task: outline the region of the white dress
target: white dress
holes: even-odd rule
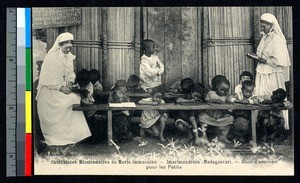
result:
[[[161,115],[158,110],[143,110],[141,117],[141,121],[140,126],[141,128],[145,128],[146,129],[150,127],[154,124],[155,124],[158,119],[159,119]],[[141,99],[148,102],[152,102],[153,101],[152,98],[144,98],[146,99]],[[162,99],[161,102],[161,104],[164,104],[165,103]]]
[[[70,81],[74,81],[75,77],[75,73],[73,71],[73,61],[75,56],[70,53],[68,55],[64,55],[59,49],[46,55],[42,66],[37,95],[37,108],[40,121],[41,129],[47,145],[67,145],[76,143],[90,136],[91,134],[83,113],[82,111],[72,111],[72,104],[80,104],[81,99],[79,95],[72,93],[67,95],[58,90],[61,86],[65,86]]]

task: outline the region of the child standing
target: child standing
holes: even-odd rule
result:
[[[160,114],[159,110],[143,110],[141,118],[140,129],[140,133],[143,138],[145,135],[145,131],[154,136],[159,137],[159,138],[161,142],[165,142],[166,141],[163,136],[165,125],[166,120],[168,116],[167,115],[166,113]],[[149,105],[154,105],[163,104],[165,103],[163,99],[162,98],[162,93],[154,91],[152,91],[151,96],[150,98],[141,99],[138,103],[140,104]],[[159,126],[158,128],[158,124],[159,122]]]
[[[143,48],[144,54],[141,58],[140,71],[141,87],[149,92],[153,89],[154,90],[161,91],[161,87],[160,89],[162,83],[161,78],[164,71],[164,65],[156,55],[154,55],[155,48],[155,44],[153,40],[147,39],[143,41]]]
[[[236,85],[235,89],[235,93],[241,96],[242,96],[242,83],[245,81],[252,81],[253,83],[253,77],[252,73],[251,73],[248,71],[244,71],[240,74],[239,78],[240,80],[240,84]]]
[[[208,110],[204,112],[200,114],[199,114],[198,118],[201,123],[204,123],[212,126],[216,126],[220,129],[221,133],[222,134],[218,134],[218,139],[227,143],[231,142],[227,139],[227,135],[229,131],[230,127],[229,125],[234,121],[234,118],[228,112],[228,110]],[[230,84],[230,82],[224,77],[219,77],[219,78],[215,84],[215,90],[211,91],[208,92],[205,98],[206,103],[207,102],[218,103],[225,103],[227,100],[227,94],[229,90]]]
[[[188,134],[187,142],[191,141],[193,139],[195,140],[193,141],[195,145],[200,146],[201,142],[201,141],[198,134],[198,127],[196,119],[197,111],[178,111],[178,116],[175,122],[175,127],[179,130],[183,132],[187,132]],[[181,104],[186,103],[190,103],[201,102],[201,98],[202,92],[201,90],[195,90],[195,86],[193,80],[189,78],[186,78],[182,80],[180,86],[181,84],[182,91],[185,96],[181,97],[179,97],[175,102]],[[206,133],[202,135],[206,137]]]
[[[124,111],[117,111],[113,112],[112,121],[113,119],[113,130],[114,140],[121,142],[125,142],[131,139],[132,136],[130,119],[130,115],[128,110]],[[126,81],[124,80],[118,80],[112,88],[110,92],[108,103],[117,103],[130,102],[130,99],[125,94],[127,90],[126,85],[127,87]]]

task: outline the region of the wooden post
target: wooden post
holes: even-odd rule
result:
[[[141,54],[141,39],[143,28],[143,22],[142,14],[143,12],[142,7],[136,7],[134,11],[135,16],[134,16],[135,18],[134,23],[135,21],[134,39],[134,74],[138,75],[139,77],[139,69]]]
[[[255,144],[256,144],[257,140],[256,127],[258,112],[260,111],[256,110],[251,110],[251,121],[252,139]]]
[[[47,37],[47,52],[51,49],[58,35],[58,29],[56,28],[48,28],[46,29]]]
[[[102,9],[102,33],[103,31],[102,40],[102,63],[102,79],[104,90],[107,89],[107,84],[105,82],[107,81],[106,77],[107,79],[108,63],[108,57],[107,40],[107,9],[108,8],[104,7]]]
[[[108,140],[107,138],[108,142],[108,146],[112,146],[112,142],[109,140],[113,140],[112,124],[112,110],[108,110],[107,113],[108,111],[108,124],[107,128],[108,132],[108,138],[107,136]]]
[[[203,49],[202,45],[203,41],[202,42],[203,38],[203,7],[197,7],[197,21],[198,19],[197,26],[197,30],[198,34],[197,39],[197,53],[196,51],[198,62],[198,77],[199,77],[198,79],[200,83],[203,83],[203,58],[202,53],[203,55]]]

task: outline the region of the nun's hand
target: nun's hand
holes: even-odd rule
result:
[[[69,87],[63,86],[60,88],[60,91],[67,95],[71,92],[71,89]]]
[[[257,61],[260,63],[264,63],[263,64],[267,63],[267,60],[266,60],[261,57],[259,57]]]

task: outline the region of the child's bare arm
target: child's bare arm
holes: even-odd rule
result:
[[[180,99],[179,97],[176,101],[176,103],[194,103],[197,101],[194,99],[185,99],[180,97]]]
[[[145,105],[158,105],[159,103],[158,102],[143,100],[145,99],[142,99],[138,101],[138,104]]]

